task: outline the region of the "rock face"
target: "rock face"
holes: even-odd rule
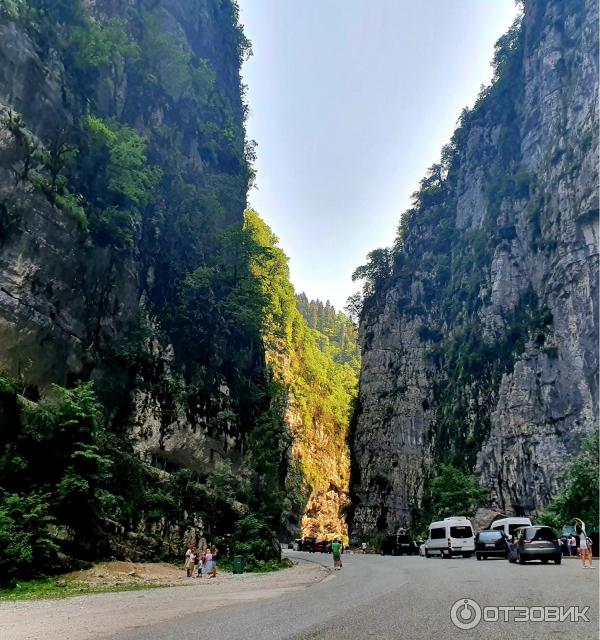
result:
[[[343,514],[348,502],[348,455],[344,445],[343,433],[337,434],[337,439],[332,444],[331,425],[316,417],[308,430],[293,396],[289,398],[285,421],[290,426],[293,437],[292,455],[298,469],[312,474],[304,503],[294,512],[302,514],[299,521],[290,521],[288,528],[290,538],[305,537],[316,537],[320,539],[329,539],[333,537],[347,539],[347,525]]]
[[[163,0],[156,3],[100,1],[51,4],[42,12],[14,2],[0,8],[0,369],[27,382],[29,395],[35,399],[53,384],[70,386],[79,380],[93,380],[114,432],[132,438],[135,451],[160,474],[187,467],[203,477],[223,459],[238,470],[243,460],[241,441],[255,415],[245,409],[241,388],[266,385],[263,345],[241,327],[234,337],[209,302],[197,304],[201,317],[182,319],[182,289],[188,275],[197,269],[216,270],[219,234],[233,224],[242,224],[250,172],[245,157],[244,110],[239,72],[246,42],[237,21],[237,4],[228,0]],[[90,113],[102,123],[109,141],[118,132],[144,149],[142,164],[152,168],[138,184],[150,189],[147,177],[160,176],[151,200],[142,201],[126,184],[109,216],[121,208],[130,218],[126,243],[104,238],[93,221],[98,201],[86,194],[81,161],[86,161],[85,122]],[[181,531],[198,525],[191,513],[187,521],[165,523],[167,552],[178,548]],[[139,168],[129,164],[125,179]],[[128,164],[116,151],[114,161]]]
[[[598,421],[598,114],[598,15],[595,1],[527,0],[521,22],[499,41],[494,63],[496,72],[493,85],[482,92],[472,112],[464,111],[451,143],[421,185],[413,207],[403,216],[395,249],[372,255],[360,330],[362,361],[358,410],[352,437],[353,532],[357,536],[374,528],[389,529],[412,521],[436,464],[445,461],[477,474],[502,511],[531,514],[544,507],[561,487],[560,474]]]

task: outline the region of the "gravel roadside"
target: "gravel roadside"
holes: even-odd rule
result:
[[[330,571],[315,563],[301,561],[294,567],[267,574],[251,574],[235,575],[222,573],[215,578],[190,579],[186,586],[115,593],[107,593],[75,597],[64,600],[21,601],[0,603],[0,639],[5,640],[88,640],[101,638],[155,624],[167,622],[196,611],[201,617],[204,612],[237,603],[250,602],[272,598],[287,592],[299,591],[319,582],[328,576]]]

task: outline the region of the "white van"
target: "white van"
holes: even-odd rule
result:
[[[509,539],[511,539],[516,529],[525,526],[532,526],[532,523],[530,519],[525,517],[509,517],[494,521],[491,525],[490,529],[495,530],[502,530]]]
[[[466,558],[471,556],[474,552],[475,545],[472,524],[466,517],[448,517],[441,521],[433,522],[429,525],[429,533],[424,550],[425,557],[429,558],[433,554],[439,554],[443,558],[449,558],[455,555],[461,555]]]

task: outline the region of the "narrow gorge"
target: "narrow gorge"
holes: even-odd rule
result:
[[[240,69],[251,53],[236,0],[0,0],[0,583],[13,583],[29,562],[48,574],[100,558],[174,559],[191,543],[220,545],[230,555],[243,554],[252,570],[281,568],[281,542],[307,536],[358,542],[407,526],[416,536],[433,513],[431,483],[445,467],[469,477],[481,506],[507,514],[540,515],[560,491],[570,465],[598,423],[598,7],[593,0],[525,0],[520,17],[495,46],[492,82],[461,115],[451,140],[418,186],[391,248],[373,250],[355,273],[364,290],[349,300],[348,314],[293,288],[286,248],[248,201],[255,181],[256,145],[246,133],[250,107]],[[337,259],[350,249],[341,242],[327,255]],[[351,213],[326,228],[345,231]]]
[[[482,90],[473,108],[463,110],[455,133],[414,194],[412,207],[402,215],[394,247],[373,251],[355,276],[364,280],[360,333],[362,356],[358,407],[351,433],[352,461],[353,536],[357,538],[370,532],[415,524],[429,500],[429,483],[442,463],[476,475],[496,512],[531,516],[543,510],[568,480],[561,475],[598,423],[598,6],[591,0],[526,0],[523,15],[496,44],[493,84]]]
[[[245,137],[246,106],[239,68],[251,49],[240,25],[237,3],[229,0],[0,1],[0,475],[1,535],[16,542],[0,558],[14,574],[22,558],[35,556],[40,568],[56,569],[60,554],[75,558],[120,557],[134,560],[179,557],[187,542],[211,541],[231,550],[242,546],[251,565],[280,558],[277,536],[347,535],[342,513],[348,500],[349,458],[345,437],[357,381],[356,338],[343,314],[334,313],[334,323],[316,328],[304,319],[288,276],[287,259],[270,230],[246,204],[253,177],[254,144]]]

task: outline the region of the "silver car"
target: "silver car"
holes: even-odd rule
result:
[[[562,559],[560,545],[555,532],[549,526],[528,526],[519,528],[515,531],[512,542],[509,547],[508,558],[509,562],[523,564],[527,561],[532,560],[539,560],[543,563],[553,560],[555,564],[560,564]]]

